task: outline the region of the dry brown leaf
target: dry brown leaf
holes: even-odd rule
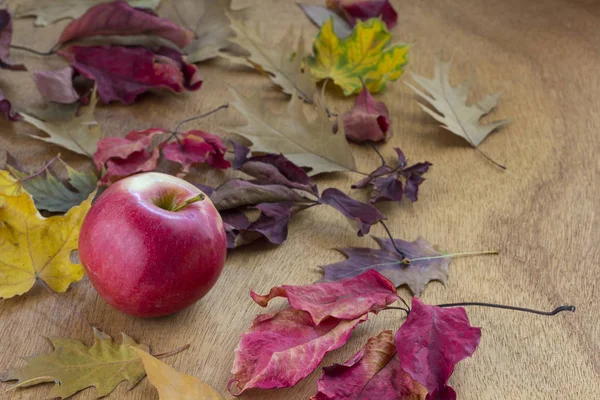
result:
[[[482,100],[472,105],[466,105],[470,87],[469,81],[453,88],[449,80],[449,74],[451,63],[447,61],[443,61],[441,57],[436,55],[433,80],[412,73],[411,76],[413,80],[426,90],[429,94],[423,92],[409,83],[405,83],[416,93],[434,107],[437,112],[422,103],[418,103],[425,112],[441,123],[443,128],[465,139],[470,144],[475,147],[482,143],[492,131],[508,123],[507,119],[493,122],[483,125],[479,123],[480,119],[496,107],[500,94],[488,95]]]
[[[304,44],[302,35],[297,39],[291,26],[278,44],[271,46],[267,45],[264,39],[266,35],[261,29],[260,25],[251,21],[244,22],[231,18],[231,27],[237,35],[229,40],[248,52],[250,56],[238,56],[224,55],[224,57],[232,61],[265,71],[269,74],[273,82],[281,87],[284,92],[291,95],[295,92],[305,101],[312,103],[316,87],[308,71],[303,70],[302,65],[305,54]]]
[[[284,113],[278,114],[267,109],[261,93],[255,92],[253,96],[248,98],[240,94],[237,90],[229,88],[235,99],[232,104],[248,121],[247,125],[223,128],[230,132],[242,135],[253,143],[252,149],[257,152],[278,153],[285,155],[289,160],[299,166],[311,168],[310,175],[315,175],[325,172],[355,170],[355,161],[343,131],[343,126],[337,134],[332,134],[332,125],[325,113],[318,109],[316,118],[310,122],[303,109],[303,104],[295,93],[287,105]]]
[[[141,358],[149,380],[154,385],[158,391],[160,400],[223,400],[223,397],[211,387],[201,381],[196,377],[181,373],[146,352],[139,349],[132,348]]]
[[[24,112],[20,113],[24,121],[34,126],[48,134],[49,136],[45,137],[34,135],[27,135],[46,142],[55,144],[77,153],[92,157],[97,148],[97,142],[103,137],[99,126],[94,117],[94,113],[97,101],[96,91],[94,91],[91,97],[89,105],[81,112],[79,116],[74,115],[70,120],[61,119],[44,121],[37,118]]]
[[[60,20],[65,19],[77,18],[84,14],[90,7],[98,4],[113,1],[111,0],[21,0],[10,2],[16,5],[15,18],[36,16],[35,26],[45,26]],[[131,6],[136,7],[155,9],[159,4],[161,0],[126,0]]]

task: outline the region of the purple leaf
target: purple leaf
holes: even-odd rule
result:
[[[456,393],[447,383],[454,370],[455,364],[471,356],[475,351],[479,343],[481,335],[481,328],[471,326],[466,312],[464,308],[444,308],[423,304],[416,296],[412,302],[412,307],[407,319],[395,335],[395,345],[403,369],[428,390],[427,400],[456,400]]]
[[[397,177],[397,175],[391,174],[389,175],[374,179],[371,183],[373,187],[372,193],[370,199],[371,204],[383,201],[393,201],[400,202],[404,192],[402,182]]]
[[[246,206],[254,206],[258,204],[265,203],[296,202],[301,203],[311,201],[303,197],[291,189],[281,185],[260,185],[240,179],[232,179],[215,189],[211,196],[211,198],[216,208],[220,211]]]
[[[12,23],[12,18],[10,14],[5,8],[0,11],[0,68],[15,70],[26,70],[26,67],[22,64],[15,64],[10,58],[10,47],[12,39],[13,28]]]
[[[336,188],[327,188],[322,194],[318,202],[321,204],[326,204],[334,208],[344,215],[348,219],[350,223],[357,231],[358,236],[362,236],[369,233],[371,226],[386,218],[375,207],[369,204],[360,202],[351,198]]]
[[[20,114],[19,114],[13,110],[11,102],[5,97],[1,89],[0,91],[0,114],[4,115],[5,117],[11,121],[17,121],[21,120],[21,118]]]
[[[324,277],[318,282],[329,282],[349,278],[360,274],[368,270],[374,269],[390,280],[397,286],[405,284],[412,290],[415,295],[420,295],[429,281],[437,280],[445,284],[448,278],[448,269],[451,259],[446,253],[440,251],[422,238],[420,237],[412,243],[398,239],[393,240],[396,246],[404,254],[399,254],[394,247],[390,239],[386,238],[375,238],[381,249],[351,247],[337,250],[349,258],[340,262],[323,266]],[[406,264],[405,260],[410,260],[410,264]]]
[[[38,90],[46,102],[54,102],[64,104],[71,104],[79,100],[79,94],[75,91],[72,80],[74,71],[72,67],[66,67],[61,69],[53,70],[35,71],[33,77]]]
[[[239,170],[248,159],[248,154],[250,153],[250,149],[236,141],[230,140],[233,146],[234,150],[234,160],[232,164],[234,169]]]

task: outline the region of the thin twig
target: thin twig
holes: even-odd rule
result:
[[[154,357],[159,358],[169,357],[177,354],[188,349],[191,345],[189,344],[187,344],[178,348],[164,353],[156,354],[153,355]]]
[[[393,246],[398,253],[404,258],[406,258],[405,254],[398,248],[392,235],[386,224],[382,221],[384,220],[380,220],[379,222],[384,228]]]
[[[377,154],[381,160],[382,164],[381,167],[386,166],[386,162],[384,157],[383,156],[372,142],[369,142],[369,143],[371,147]]]
[[[56,53],[56,47],[54,47],[48,51],[46,52],[37,51],[37,50],[22,46],[16,45],[12,45],[11,43],[10,48],[12,49],[24,51],[41,56],[48,56],[52,55]]]
[[[506,170],[507,168],[504,166],[495,161],[485,153],[476,146],[473,147],[485,158],[490,162],[496,166],[502,169],[502,170]]]
[[[179,128],[184,124],[196,120],[206,117],[221,110],[229,107],[229,104],[224,104],[216,108],[203,114],[185,119],[179,122],[175,128],[171,133],[171,135],[162,143],[166,144],[174,138],[179,142],[177,135],[179,134]]]
[[[45,164],[36,172],[24,178],[19,180],[21,182],[31,179],[39,175],[50,167],[54,162],[60,158],[60,154],[59,154]]]
[[[410,309],[406,309],[402,307],[387,307],[383,309],[386,310],[401,310],[405,312],[407,316],[410,314]]]
[[[526,308],[504,305],[490,303],[476,302],[463,302],[461,303],[456,303],[438,304],[437,307],[453,307],[476,306],[487,307],[503,309],[511,310],[530,313],[547,316],[553,316],[561,312],[565,311],[576,312],[576,306],[567,306],[567,305],[558,307],[553,310],[548,312]]]

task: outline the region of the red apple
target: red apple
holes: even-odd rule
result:
[[[173,176],[154,172],[135,175],[117,182],[100,195],[84,219],[79,238],[79,256],[92,284],[106,302],[125,313],[139,317],[154,317],[172,314],[193,304],[209,292],[216,282],[224,266],[226,255],[226,235],[221,217],[209,198],[193,185]]]

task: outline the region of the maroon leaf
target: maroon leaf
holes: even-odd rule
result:
[[[74,69],[85,77],[97,82],[99,97],[105,104],[115,100],[127,104],[133,103],[139,95],[152,89],[165,89],[180,93],[185,89],[190,90],[198,90],[202,83],[195,66],[185,63],[180,53],[162,46],[155,53],[143,47],[99,46],[72,46],[58,53],[70,61]]]
[[[481,328],[471,326],[466,312],[464,308],[444,308],[423,304],[416,296],[412,302],[412,308],[406,321],[400,328],[395,336],[395,344],[402,368],[414,379],[424,385],[429,391],[427,400],[456,400],[456,393],[447,383],[454,370],[455,364],[471,356],[478,346],[481,335]]]
[[[362,20],[366,20],[370,18],[375,18],[380,17],[387,26],[388,29],[392,29],[396,25],[397,19],[397,14],[393,7],[388,0],[327,0],[327,6],[330,8],[341,10],[346,19],[351,25],[355,24],[357,19]]]
[[[384,103],[375,100],[363,84],[363,89],[356,98],[354,106],[350,111],[343,113],[342,118],[346,137],[350,140],[357,142],[373,141],[372,142],[386,141],[393,136],[389,114],[387,107]]]
[[[189,45],[195,36],[192,32],[168,20],[159,17],[149,10],[133,8],[125,0],[120,0],[107,3],[102,3],[90,8],[84,15],[72,21],[66,26],[57,43],[62,44],[72,40],[95,36],[103,36],[116,35],[120,36],[143,35],[155,35],[170,41],[181,48]]]
[[[10,58],[10,44],[11,46],[13,28],[12,23],[12,18],[10,14],[5,8],[0,11],[0,68],[15,70],[26,70],[26,67],[22,64],[15,64]]]
[[[250,153],[250,149],[236,141],[230,140],[231,144],[233,145],[234,151],[234,155],[233,168],[237,170],[240,169],[247,160]]]
[[[13,110],[11,102],[5,97],[1,89],[0,91],[0,114],[4,115],[5,117],[11,121],[16,121],[21,120],[21,118],[20,114],[19,114]]]
[[[407,160],[400,148],[394,148],[398,156],[397,161],[398,165],[394,168],[388,166],[384,164],[376,169],[367,176],[352,186],[352,188],[364,188],[370,185],[373,189],[369,201],[371,203],[375,203],[383,201],[393,201],[400,202],[404,194],[410,201],[414,202],[418,200],[418,192],[420,184],[426,180],[421,176],[427,172],[429,168],[432,164],[428,162],[418,163],[406,168]],[[405,180],[405,184],[403,186],[401,178]]]
[[[416,295],[420,295],[429,281],[437,280],[445,284],[448,278],[448,267],[451,260],[450,256],[440,251],[422,238],[420,237],[413,242],[408,242],[395,238],[394,243],[403,254],[398,253],[389,238],[374,238],[380,245],[381,249],[351,247],[337,250],[349,258],[343,261],[322,267],[324,275],[320,282],[332,282],[358,275],[368,270],[376,270],[394,283],[397,287],[406,284]],[[406,260],[410,260],[410,264],[406,264]]]
[[[276,297],[286,297],[291,307],[298,310],[307,311],[311,316],[315,324],[319,324],[325,319],[331,317],[343,320],[352,320],[371,312],[376,312],[397,301],[398,300],[395,285],[377,272],[371,270],[352,278],[332,283],[320,283],[297,286],[285,285],[272,288],[268,295],[259,295],[252,291],[251,296],[256,303],[263,307],[267,306],[270,300]]]
[[[74,71],[72,67],[67,67],[56,70],[34,71],[34,79],[36,86],[44,99],[49,102],[53,102],[65,104],[70,104],[79,100],[79,94],[75,91],[72,80]]]
[[[400,400],[424,400],[427,392],[423,386],[411,378],[409,374],[402,369],[394,344],[394,337],[392,331],[387,330],[374,337],[370,338],[365,347],[343,364],[336,364],[323,368],[323,374],[318,383],[318,393],[310,400],[385,400],[389,399]]]
[[[233,179],[226,182],[213,191],[211,198],[216,208],[220,211],[247,206],[254,206],[258,204],[265,203],[296,202],[310,202],[310,200],[303,197],[291,189],[280,185],[260,185],[241,179]]]
[[[315,325],[309,313],[289,308],[277,313],[260,315],[256,317],[250,329],[244,333],[236,350],[236,356],[232,372],[235,376],[228,384],[229,391],[236,396],[251,388],[260,388],[265,389],[291,387],[314,371],[327,353],[344,345],[358,324],[367,320],[367,315],[351,321],[328,318],[319,325]]]
[[[328,188],[322,193],[321,198],[317,201],[321,204],[326,204],[334,208],[344,215],[349,221],[352,226],[356,229],[359,237],[369,233],[371,226],[386,218],[374,207],[374,206],[354,200],[336,188]]]
[[[168,160],[178,163],[182,165],[181,174],[187,174],[193,164],[205,163],[215,168],[224,169],[230,168],[231,164],[223,158],[227,150],[220,137],[198,130],[192,130],[182,135],[180,140],[166,144],[162,149],[163,156]]]
[[[152,139],[156,136],[167,132],[163,130],[154,128],[144,131],[132,131],[123,138],[112,137],[103,139],[98,142],[97,150],[93,158],[98,169],[106,168],[106,173],[102,178],[100,183],[107,185],[127,176],[140,172],[151,171],[155,169],[159,156],[159,152],[158,148],[151,149],[152,143]]]

